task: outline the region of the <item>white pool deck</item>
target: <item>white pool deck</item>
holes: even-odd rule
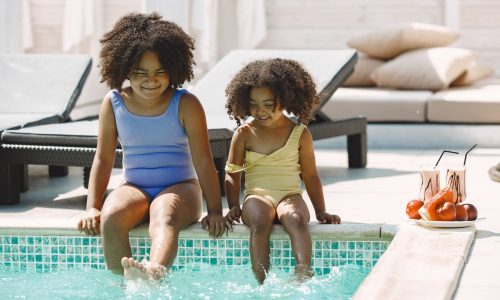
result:
[[[418,172],[420,164],[434,164],[443,149],[409,150],[391,150],[369,149],[367,167],[363,169],[347,169],[347,155],[344,149],[330,149],[319,143],[316,148],[317,164],[322,180],[328,211],[342,216],[343,224],[332,228],[336,234],[359,234],[363,236],[397,234],[390,246],[355,295],[356,299],[498,299],[500,295],[500,226],[499,207],[500,183],[492,181],[488,176],[488,168],[500,161],[500,149],[490,148],[479,148],[470,153],[467,162],[467,201],[476,205],[483,220],[470,227],[458,229],[433,229],[419,226],[408,221],[405,214],[405,204],[416,197],[419,177]],[[60,178],[49,178],[45,167],[30,166],[30,190],[22,194],[20,204],[13,206],[0,206],[0,232],[16,229],[31,230],[38,227],[55,228],[61,230],[73,231],[77,221],[84,211],[86,190],[82,186],[82,169],[71,167],[69,176]],[[333,226],[317,225],[312,210],[311,231],[317,234],[330,230]],[[445,156],[439,165],[462,163],[463,157]],[[110,183],[111,188],[119,182],[119,175],[115,175]],[[235,234],[247,234],[246,228],[240,226]],[[191,230],[204,235],[195,225]],[[465,149],[451,149],[464,153]],[[283,234],[278,229],[276,234]],[[227,208],[224,197],[223,204]]]

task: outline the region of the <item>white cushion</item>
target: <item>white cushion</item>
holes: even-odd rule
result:
[[[376,29],[354,37],[348,40],[347,44],[351,47],[370,56],[383,59],[390,59],[395,57],[403,52],[420,48],[438,47],[447,46],[458,39],[459,33],[445,27],[433,24],[417,23],[411,23],[407,24],[398,24]]]
[[[427,117],[430,122],[472,123],[500,123],[500,84],[487,84],[483,85],[476,85],[465,87],[453,88],[435,93],[429,100],[427,106]]]
[[[355,66],[354,71],[347,79],[343,84],[343,86],[364,87],[371,87],[375,86],[375,83],[370,77],[373,71],[374,71],[385,63],[385,61],[369,57],[361,54],[358,58],[358,60]]]
[[[444,47],[414,50],[402,54],[393,60],[386,63],[377,69],[372,73],[371,77],[376,83],[380,87],[416,90],[430,90],[435,91],[447,88],[451,82],[460,76],[465,71],[467,66],[475,59],[476,53],[467,49]]]
[[[405,91],[376,88],[339,88],[327,103],[323,106],[322,111],[333,119],[341,119],[361,115],[366,116],[368,121],[377,122],[425,122],[426,102],[432,94],[430,91]]]
[[[475,61],[474,61],[467,66],[465,71],[456,79],[449,86],[464,86],[469,85],[480,80],[488,77],[494,73],[493,69],[485,65],[479,64]]]

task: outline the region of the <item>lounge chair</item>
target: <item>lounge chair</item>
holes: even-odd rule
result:
[[[7,129],[13,129],[36,125],[63,122],[67,121],[86,80],[91,68],[91,56],[81,55],[51,54],[1,54],[0,59],[0,132]]]
[[[85,55],[49,54],[0,54],[0,134],[3,130],[22,128],[43,124],[66,122],[80,94],[91,68],[92,57]],[[0,191],[11,190],[10,177],[16,176],[15,182],[19,183],[23,191],[27,189],[27,170],[26,165],[18,165],[14,166],[0,164],[0,178],[8,178],[0,182]],[[54,175],[60,175],[62,170],[58,167],[49,167],[49,174]],[[17,169],[11,172],[12,167]],[[63,174],[66,169],[62,169]]]
[[[237,124],[228,118],[224,107],[225,101],[224,90],[231,77],[246,63],[254,59],[265,57],[281,57],[292,58],[302,62],[316,79],[321,103],[315,110],[315,120],[308,125],[315,139],[347,135],[349,163],[349,167],[364,167],[366,163],[366,119],[361,117],[337,121],[331,121],[319,111],[321,106],[328,100],[335,90],[351,73],[357,58],[356,52],[349,50],[313,51],[250,50],[248,51],[233,51],[225,57],[199,81],[191,91],[202,101],[206,112],[210,143],[220,182],[223,188],[224,168],[233,131]],[[15,181],[16,175],[11,173],[17,169],[12,167],[30,164],[73,166],[84,167],[84,186],[88,185],[88,177],[97,143],[97,119],[53,125],[46,125],[6,131],[1,136],[0,164],[9,165],[8,188],[0,184],[0,204],[10,204],[19,203],[20,191],[19,183]],[[122,156],[121,149],[118,147],[114,166],[120,169]]]

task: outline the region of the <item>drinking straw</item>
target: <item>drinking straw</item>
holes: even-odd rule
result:
[[[445,152],[447,153],[460,154],[457,152],[453,151],[444,150],[441,154],[435,165],[436,168],[437,166]]]
[[[465,154],[465,156],[463,164],[464,166],[466,163],[466,161],[468,153],[472,150],[478,145],[476,144],[470,148]]]

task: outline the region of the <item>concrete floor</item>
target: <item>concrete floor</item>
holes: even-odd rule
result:
[[[409,223],[405,214],[406,203],[418,196],[419,165],[435,163],[443,149],[406,150],[369,149],[368,164],[365,169],[347,169],[347,153],[342,149],[331,149],[324,143],[316,143],[316,155],[318,169],[321,176],[328,211],[340,215],[344,222],[355,223],[371,223],[404,224]],[[478,209],[479,215],[486,218],[476,224],[477,233],[453,299],[498,299],[500,295],[500,225],[498,199],[500,192],[500,183],[492,181],[488,176],[488,168],[500,162],[500,148],[480,148],[472,150],[467,159],[467,202],[473,203]],[[0,206],[0,219],[4,222],[10,219],[15,223],[25,220],[42,219],[69,224],[75,224],[85,208],[85,190],[82,186],[82,168],[70,168],[70,176],[59,178],[48,178],[46,167],[38,166],[30,166],[30,190],[22,195],[20,204],[13,206]],[[449,164],[462,164],[463,156],[445,155],[440,163],[443,167]],[[115,170],[109,188],[117,185],[120,180],[120,170]],[[449,149],[464,153],[466,149]],[[314,214],[311,221],[315,222]],[[225,197],[223,203],[226,208]]]

